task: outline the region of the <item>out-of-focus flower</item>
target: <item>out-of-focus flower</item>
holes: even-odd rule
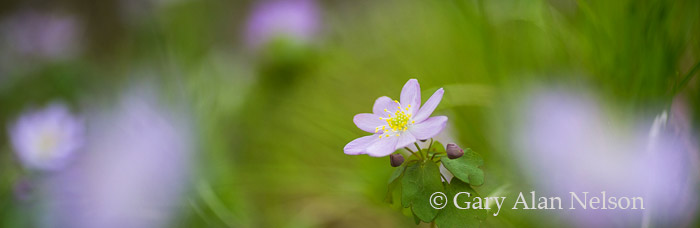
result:
[[[73,158],[75,153],[83,146],[84,140],[84,125],[82,120],[71,114],[66,106],[60,103],[53,103],[43,109],[29,112],[21,115],[15,124],[11,126],[9,133],[12,145],[17,155],[26,168],[40,170],[55,170],[63,167]]]
[[[7,49],[8,53],[24,59],[59,60],[73,57],[78,54],[80,50],[81,26],[75,18],[67,14],[51,13],[46,13],[35,11],[21,11],[5,19],[0,27],[3,42]]]
[[[665,113],[660,114],[655,121],[642,124],[632,129],[610,123],[617,123],[604,114],[595,100],[584,95],[560,91],[536,93],[524,106],[521,125],[513,137],[516,141],[513,150],[538,188],[538,194],[549,194],[568,197],[570,192],[587,192],[599,195],[604,190],[608,197],[643,197],[645,211],[607,210],[577,210],[572,213],[561,213],[580,227],[636,226],[653,224],[660,226],[688,226],[687,222],[692,219],[697,206],[697,176],[693,176],[689,148],[679,142],[680,136],[673,134],[664,127],[667,118]]]
[[[320,20],[320,14],[317,4],[312,0],[271,0],[269,1],[262,1],[255,5],[251,15],[248,20],[246,27],[246,42],[248,46],[255,49],[275,39],[288,39],[298,42],[303,43],[311,41],[318,31]]]
[[[378,98],[375,102],[373,108],[373,113],[363,113],[355,115],[354,122],[360,129],[374,134],[375,135],[365,136],[352,141],[345,146],[344,152],[350,155],[367,154],[371,156],[380,157],[387,156],[396,150],[407,146],[417,141],[431,138],[435,136],[443,130],[447,122],[447,117],[443,116],[429,117],[441,101],[444,91],[442,88],[438,89],[426,102],[421,108],[421,100],[420,87],[416,79],[410,79],[403,87],[400,98],[400,102],[385,96]]]
[[[141,87],[127,91],[113,110],[104,109],[88,115],[91,133],[88,138],[89,142],[85,148],[86,156],[82,157],[76,165],[49,180],[49,206],[46,212],[46,224],[52,227],[165,227],[169,225],[173,215],[182,203],[180,199],[189,177],[192,140],[186,115],[176,109],[165,108],[159,102],[152,87]]]

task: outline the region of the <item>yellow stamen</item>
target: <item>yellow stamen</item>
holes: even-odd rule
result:
[[[384,132],[383,137],[390,137],[391,135],[400,136],[399,132],[408,130],[409,125],[416,123],[411,119],[412,115],[409,111],[411,106],[408,104],[406,108],[402,107],[402,106],[398,100],[393,100],[398,105],[393,113],[387,109],[383,109],[387,113],[387,117],[380,117],[380,119],[385,120],[387,124],[380,127]],[[392,134],[387,134],[386,135],[387,131],[393,131]],[[377,127],[376,132],[380,131]]]

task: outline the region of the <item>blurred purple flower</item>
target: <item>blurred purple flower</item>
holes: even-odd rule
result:
[[[22,114],[9,131],[10,140],[14,150],[25,167],[38,170],[56,170],[64,167],[66,164],[83,145],[84,141],[84,125],[82,120],[72,115],[66,106],[60,103],[53,103],[43,109]]]
[[[189,164],[192,147],[190,132],[183,115],[175,109],[166,109],[158,101],[152,87],[141,87],[136,89],[128,90],[112,112],[99,111],[89,118],[92,133],[88,136],[90,140],[85,149],[87,154],[73,167],[49,180],[49,205],[45,223],[52,227],[167,227],[179,205],[183,203],[180,199],[189,177]]]
[[[696,150],[679,142],[682,137],[665,128],[666,114],[660,114],[652,124],[645,123],[634,129],[628,129],[603,114],[595,100],[584,95],[558,91],[548,91],[537,94],[525,104],[520,128],[515,133],[514,151],[538,188],[538,195],[552,194],[568,198],[570,192],[588,192],[598,195],[605,190],[608,196],[644,197],[645,211],[603,210],[577,210],[573,213],[561,213],[579,226],[588,227],[635,226],[655,224],[661,226],[687,226],[686,222],[692,220],[697,206],[697,178],[690,167],[692,150]]]
[[[284,38],[299,42],[309,42],[316,34],[318,30],[320,22],[320,14],[317,4],[312,0],[270,0],[268,1],[262,1],[256,4],[248,21],[246,27],[246,41],[248,46],[252,48],[257,48],[277,38]]]
[[[57,60],[73,57],[79,52],[80,36],[81,29],[77,20],[73,17],[69,15],[53,13],[44,13],[30,10],[28,11],[22,11],[10,16],[4,20],[1,26],[2,38],[11,53],[22,58]]]
[[[447,122],[447,116],[442,116],[430,117],[434,110],[438,105],[442,99],[444,91],[441,87],[427,100],[425,104],[421,108],[421,96],[420,87],[416,79],[410,79],[404,86],[401,92],[400,102],[385,96],[378,98],[375,102],[373,108],[373,113],[362,113],[354,116],[353,120],[359,129],[375,134],[356,139],[347,144],[344,149],[345,154],[352,155],[366,154],[376,157],[381,157],[386,156],[392,153],[396,150],[410,145],[418,140],[424,140],[434,137],[444,129]]]

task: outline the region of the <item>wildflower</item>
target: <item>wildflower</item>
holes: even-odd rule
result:
[[[64,105],[59,103],[54,103],[44,109],[23,114],[9,130],[10,139],[13,147],[18,156],[21,161],[27,168],[39,170],[54,170],[62,168],[72,157],[78,149],[82,148],[84,135],[84,126],[82,120],[72,115]]]
[[[167,227],[177,210],[178,200],[186,190],[190,167],[189,162],[193,143],[187,115],[182,113],[180,108],[168,108],[159,101],[157,88],[147,84],[141,87],[135,87],[128,89],[115,105],[90,111],[90,133],[87,137],[88,141],[84,149],[86,153],[77,160],[75,164],[50,177],[45,184],[49,202],[46,211],[47,224],[58,227]]]
[[[276,0],[272,1],[265,1],[260,3],[255,6],[247,24],[246,33],[246,41],[249,47],[254,49],[266,44],[276,39],[281,38],[303,43],[310,41],[315,35],[318,29],[320,20],[319,10],[317,4],[312,0]]]
[[[381,157],[389,155],[396,150],[407,146],[419,140],[423,140],[431,138],[436,135],[444,129],[448,118],[444,116],[429,117],[442,99],[444,91],[441,87],[427,100],[425,104],[421,108],[421,98],[419,82],[415,79],[410,79],[404,86],[401,92],[400,101],[393,100],[385,96],[378,98],[375,102],[373,108],[373,113],[363,113],[355,115],[353,121],[360,129],[374,134],[356,139],[346,145],[343,151],[349,155],[367,154],[376,157]]]
[[[70,58],[80,53],[80,44],[81,26],[78,20],[69,14],[33,11],[29,11],[22,11],[12,15],[0,23],[0,29],[3,33],[1,39],[5,41],[10,52],[16,55],[20,58],[50,60],[60,60]]]
[[[579,226],[597,226],[632,225],[631,221],[643,221],[652,225],[671,226],[681,226],[693,220],[698,208],[697,191],[698,181],[688,155],[697,153],[697,140],[684,141],[692,132],[682,133],[676,127],[688,127],[689,123],[673,124],[674,120],[680,120],[679,116],[688,115],[682,108],[668,113],[661,113],[652,121],[618,123],[608,115],[600,101],[585,93],[555,90],[537,91],[526,99],[521,112],[517,110],[518,128],[512,132],[513,152],[520,167],[524,167],[523,173],[534,180],[537,188],[556,194],[564,195],[570,192],[614,192],[618,195],[638,195],[644,197],[645,207],[653,208],[651,213],[626,214],[615,217],[606,217],[595,211],[580,211],[564,216]],[[684,106],[674,102],[671,107]],[[630,117],[639,118],[630,113]]]

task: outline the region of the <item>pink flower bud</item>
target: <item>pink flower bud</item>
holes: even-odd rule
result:
[[[453,143],[449,143],[446,147],[446,150],[448,158],[453,159],[455,159],[463,156],[464,154],[464,152],[460,147]]]

